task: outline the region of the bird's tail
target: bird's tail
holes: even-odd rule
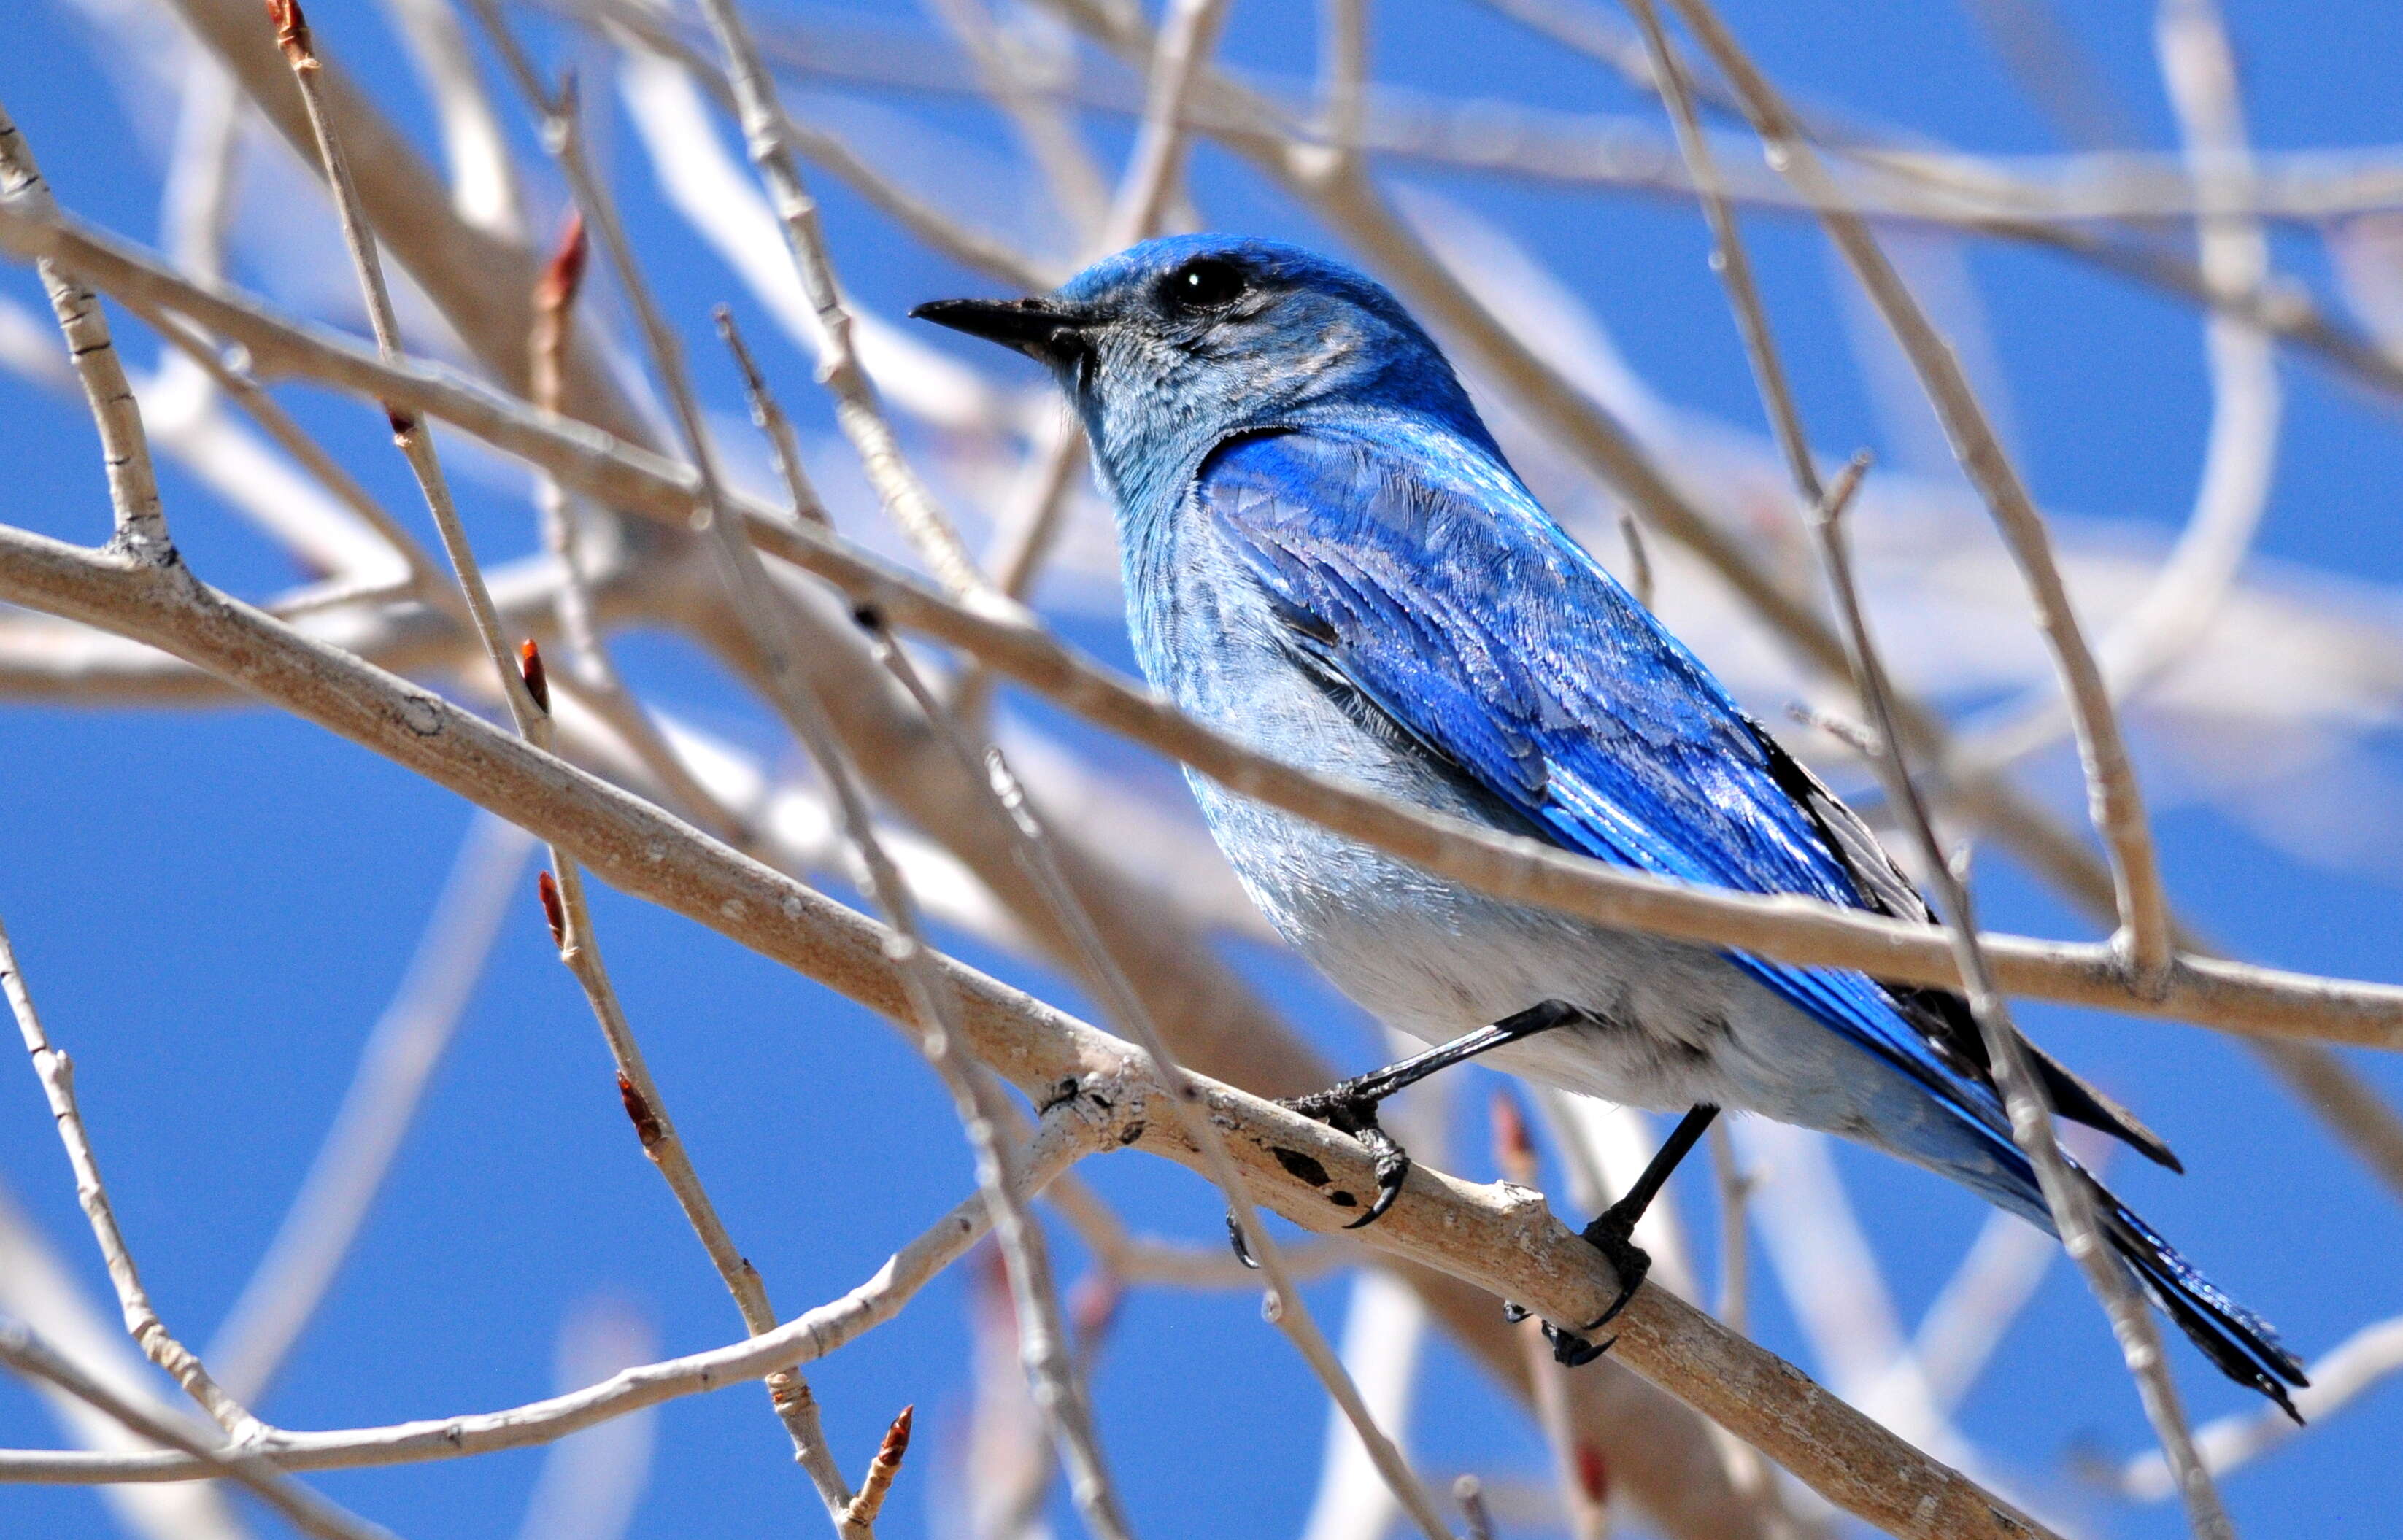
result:
[[[2226,1376],[2270,1397],[2299,1424],[2301,1421],[2285,1389],[2308,1385],[2301,1364],[2281,1342],[2274,1329],[2262,1318],[2230,1299],[2140,1218],[2098,1183],[2094,1186],[2101,1223],[2115,1250],[2130,1264],[2151,1298]]]

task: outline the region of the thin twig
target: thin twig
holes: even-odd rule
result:
[[[313,1540],[395,1540],[389,1532],[344,1511],[288,1479],[270,1462],[239,1448],[214,1445],[171,1418],[158,1414],[115,1391],[55,1351],[21,1322],[0,1316],[0,1361],[25,1377],[45,1380],[109,1416],[133,1433],[200,1461],[212,1472],[242,1484]]]
[[[2104,1310],[2186,1502],[2190,1524],[2201,1540],[2233,1540],[2234,1532],[2207,1469],[2198,1453],[2162,1349],[2158,1325],[2100,1228],[2094,1185],[2068,1162],[2056,1138],[2052,1115],[2021,1039],[1996,989],[1980,944],[1967,886],[1943,849],[1903,759],[1882,673],[1854,580],[1840,519],[1868,461],[1860,456],[1829,490],[1812,522],[1854,656],[1860,696],[1885,749],[1876,760],[1891,805],[1902,812],[1940,900],[1947,936],[1956,949],[1970,1009],[1978,1024],[2015,1143],[2030,1162],[2065,1250],[2079,1264]]]
[[[1177,1062],[1148,1006],[1100,935],[1090,912],[1066,881],[1048,836],[1000,750],[988,747],[983,760],[995,803],[1014,830],[1022,865],[1076,943],[1089,982],[1113,1022],[1130,1031],[1149,1058],[1154,1073],[1170,1089],[1179,1124],[1203,1158],[1204,1168],[1229,1201],[1234,1221],[1270,1286],[1266,1314],[1289,1337],[1341,1409],[1390,1490],[1433,1540],[1448,1540],[1449,1532],[1433,1500],[1391,1439],[1384,1435],[1299,1294],[1282,1248],[1260,1220],[1216,1126],[1207,1115],[1199,1085]],[[974,764],[974,753],[904,653],[879,622],[872,629],[879,656],[965,761]]]
[[[888,949],[893,933],[453,705],[192,580],[169,581],[55,540],[0,526],[0,599],[122,632],[128,631],[338,733],[565,848],[604,880],[632,896],[660,904],[897,1020],[906,1018],[910,999]],[[1848,1511],[1878,1523],[2022,1540],[2048,1534],[1996,1494],[1914,1450],[1786,1366],[1663,1290],[1643,1290],[1624,1310],[1617,1358],[1745,1438]],[[1423,1168],[1410,1178],[1418,1200],[1400,1203],[1366,1238],[1372,1246],[1426,1263],[1556,1320],[1591,1319],[1610,1304],[1617,1286],[1596,1252],[1534,1200],[1507,1188],[1477,1188]],[[1101,1075],[1114,1109],[1169,1096],[1125,1046],[950,959],[938,958],[971,1053],[1003,1069],[1023,1092],[1047,1100]],[[1212,1117],[1229,1120],[1229,1147],[1254,1197],[1313,1228],[1334,1228],[1354,1214],[1292,1175],[1285,1160],[1296,1153],[1318,1163],[1338,1191],[1371,1191],[1370,1165],[1354,1140],[1219,1083],[1205,1088]],[[1172,1118],[1153,1117],[1119,1139],[1191,1166],[1201,1161]]]
[[[751,822],[711,793],[626,686],[604,638],[593,603],[585,550],[592,512],[576,506],[554,477],[537,472],[535,495],[543,541],[559,568],[558,615],[575,687],[681,809],[742,848],[756,849],[758,834]],[[563,405],[569,340],[589,249],[582,215],[575,214],[535,288],[530,352],[532,399],[537,408],[557,414]]]
[[[843,1540],[867,1540],[896,1478],[910,1442],[914,1407],[906,1405],[892,1422],[862,1481],[858,1493],[846,1507],[838,1525]]]
[[[1792,110],[1736,43],[1707,0],[1670,0],[1740,96],[1775,166],[1814,199],[1820,221],[1910,359],[1965,472],[1985,499],[2028,586],[2038,621],[2072,704],[2095,825],[2110,853],[2123,946],[2132,974],[2142,989],[2160,989],[2175,959],[2168,908],[2143,801],[2104,677],[2078,626],[2052,549],[2050,534],[1971,388],[1956,355],[1913,299],[1861,217],[1845,208]]]
[[[793,426],[771,391],[736,326],[729,308],[720,303],[711,312],[719,336],[731,354],[743,380],[746,399],[753,423],[768,439],[776,467],[785,483],[795,517],[829,528],[832,521],[810,481]]]
[[[851,441],[880,500],[946,588],[958,596],[982,596],[992,590],[951,523],[905,458],[853,345],[851,314],[838,285],[814,201],[806,189],[790,146],[789,124],[755,39],[732,0],[702,0],[701,9],[728,59],[727,71],[752,160],[766,183],[803,287],[820,323],[822,381],[835,395],[838,423]]]
[[[127,1333],[151,1361],[164,1370],[238,1443],[262,1433],[265,1425],[214,1380],[201,1359],[167,1330],[148,1295],[116,1216],[77,1103],[72,1060],[51,1043],[39,1018],[4,924],[0,926],[0,994],[5,994],[51,1112],[76,1181],[77,1200],[90,1226],[119,1305]]]
[[[762,1278],[734,1244],[684,1146],[601,959],[580,867],[554,845],[555,889],[547,884],[542,896],[561,958],[582,987],[616,1064],[619,1093],[644,1149],[662,1174],[755,1337],[773,1329],[777,1319]],[[566,175],[580,210],[590,219],[648,341],[707,489],[715,486],[704,427],[682,368],[681,354],[632,256],[608,189],[592,173],[580,139],[574,78],[553,98],[490,0],[479,0],[478,13],[524,94],[541,117],[544,139]],[[854,1494],[826,1442],[813,1392],[798,1371],[786,1369],[767,1378],[771,1402],[827,1514],[840,1529]],[[582,265],[581,240],[570,241],[535,297],[535,314],[554,317],[537,326],[535,368],[555,381],[557,354]],[[525,727],[528,740],[548,750],[553,730],[546,695],[540,715]],[[538,677],[539,655],[528,641],[521,663],[528,680]]]
[[[168,531],[141,414],[95,293],[50,260],[35,264],[101,439],[114,522],[110,548],[126,559],[156,566],[174,566],[179,560]],[[56,206],[26,141],[5,112],[0,112],[0,199],[19,203],[37,215],[56,214]]]
[[[380,358],[391,365],[403,356],[396,321],[373,230],[368,226],[320,84],[320,68],[305,16],[296,0],[269,0],[269,17],[306,111],[347,249],[366,305]],[[510,662],[507,644],[452,498],[427,425],[420,415],[385,401],[395,441],[415,478],[458,580],[476,633],[497,677],[512,719],[522,735],[540,715]]]

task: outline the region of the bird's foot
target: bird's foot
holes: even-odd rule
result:
[[[1351,1136],[1369,1153],[1377,1192],[1363,1214],[1343,1228],[1359,1229],[1384,1216],[1400,1194],[1412,1165],[1409,1153],[1377,1122],[1378,1106],[1390,1090],[1373,1089],[1366,1084],[1378,1076],[1363,1076],[1303,1097],[1281,1099],[1278,1104]],[[1227,1219],[1230,1245],[1237,1258],[1247,1268],[1257,1268],[1231,1211]]]
[[[1345,1226],[1348,1230],[1361,1228],[1381,1219],[1397,1200],[1413,1163],[1405,1148],[1380,1126],[1377,1114],[1384,1093],[1362,1088],[1355,1082],[1344,1082],[1321,1092],[1280,1101],[1281,1105],[1351,1136],[1369,1153],[1377,1192],[1365,1213]]]
[[[1622,1199],[1586,1227],[1581,1237],[1602,1253],[1619,1282],[1617,1297],[1600,1316],[1575,1333],[1545,1322],[1544,1330],[1557,1362],[1567,1367],[1579,1367],[1604,1355],[1617,1340],[1616,1336],[1594,1343],[1589,1335],[1608,1325],[1626,1308],[1645,1281],[1652,1261],[1646,1252],[1632,1243],[1632,1232],[1638,1211],[1630,1211]]]

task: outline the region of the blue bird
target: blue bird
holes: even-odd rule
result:
[[[1049,366],[1078,412],[1118,518],[1132,636],[1143,672],[1185,711],[1271,756],[1424,807],[1657,876],[1756,894],[1790,894],[1932,923],[1928,908],[1860,821],[1740,709],[1718,680],[1541,509],[1509,466],[1438,346],[1382,285],[1308,251],[1260,240],[1201,234],[1153,241],[1100,261],[1047,298],[930,302],[911,314],[1014,348]],[[1293,1103],[1360,1139],[1376,1157],[1380,1190],[1355,1223],[1376,1219],[1400,1192],[1408,1158],[1376,1125],[1376,1102],[1429,1072],[1475,1055],[1563,1089],[1685,1117],[1639,1184],[1586,1229],[1632,1295],[1648,1261],[1629,1239],[1636,1217],[1719,1108],[1733,1108],[1852,1138],[1952,1178],[2005,1209],[2049,1229],[2047,1204],[2010,1132],[1974,1021],[1956,994],[1600,927],[1484,895],[1195,777],[1190,782],[1216,840],[1274,928],[1379,1020],[1440,1047]],[[2098,1184],[2107,1237],[2158,1304],[2222,1371],[2293,1409],[2283,1385],[2306,1381],[2269,1325],[2227,1297]],[[2109,1099],[2041,1053],[2034,1058],[2059,1111],[2177,1169],[2162,1142]],[[1584,1362],[1600,1321],[1552,1332],[1563,1361]]]

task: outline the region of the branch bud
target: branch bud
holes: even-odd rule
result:
[[[319,67],[310,29],[298,0],[266,0],[266,12],[276,32],[276,43],[294,71],[315,70]]]
[[[529,637],[521,643],[519,657],[521,676],[529,694],[539,710],[548,717],[551,711],[546,667],[535,641]]]
[[[664,1128],[647,1100],[627,1076],[621,1074],[617,1080],[623,1105],[633,1126],[644,1149],[648,1152],[665,1137]]]
[[[537,888],[539,899],[555,945],[563,949],[566,945],[567,924],[563,904],[556,882],[551,873],[546,870],[537,874]]]

